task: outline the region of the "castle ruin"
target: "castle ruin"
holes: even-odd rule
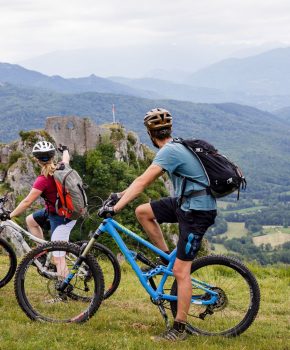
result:
[[[77,153],[82,155],[88,150],[93,149],[100,143],[105,134],[110,134],[110,131],[106,127],[99,126],[94,123],[88,118],[82,118],[74,116],[53,116],[46,119],[46,124],[45,129],[51,137],[55,140],[56,144],[63,144],[69,147],[71,153]]]

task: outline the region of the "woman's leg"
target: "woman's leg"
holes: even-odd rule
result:
[[[72,221],[59,225],[53,230],[51,238],[51,241],[69,241],[70,232],[76,223],[76,219]],[[69,272],[67,266],[65,258],[65,252],[59,251],[60,252],[54,251],[53,254],[54,262],[56,266],[58,275],[61,277],[65,277],[68,273]],[[50,225],[53,227],[54,229],[54,225]]]
[[[26,217],[26,222],[28,229],[30,233],[38,238],[43,239],[43,233],[42,229],[38,223],[35,220],[32,213],[30,215]]]

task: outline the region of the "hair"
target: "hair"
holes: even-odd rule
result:
[[[152,130],[148,131],[150,132],[151,137],[161,140],[163,140],[171,137],[172,129],[170,128],[160,128],[162,129]]]
[[[39,159],[38,162],[41,167],[41,175],[42,175],[46,176],[44,177],[53,176],[54,173],[57,167],[55,163],[54,163],[52,159],[47,162],[41,162]]]

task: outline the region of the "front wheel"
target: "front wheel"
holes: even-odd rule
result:
[[[66,242],[55,241],[44,244],[34,249],[27,254],[17,268],[14,285],[16,297],[19,304],[22,309],[30,319],[43,321],[68,323],[75,322],[79,323],[88,320],[98,309],[103,299],[104,291],[104,282],[102,272],[96,260],[90,255],[86,256],[79,267],[74,266],[77,259],[80,255],[81,249],[76,245]],[[62,282],[69,272],[74,272],[74,276],[64,291],[60,291],[59,289]]]
[[[17,258],[15,253],[13,249],[8,242],[1,238],[0,239],[0,288],[4,287],[12,278],[13,277],[16,270],[17,264]]]
[[[89,252],[89,254],[93,255],[95,259],[96,259],[102,270],[104,278],[105,288],[104,295],[104,299],[106,299],[113,295],[113,294],[117,289],[120,283],[121,275],[121,270],[120,265],[116,257],[110,249],[103,245],[99,243],[95,242]],[[78,241],[74,243],[83,248],[88,242],[88,241]]]
[[[251,325],[258,313],[260,301],[260,292],[258,284],[254,276],[247,267],[235,258],[220,256],[207,256],[195,260],[192,264],[191,273],[193,289],[192,299],[196,300],[197,304],[192,303],[189,310],[187,319],[188,323],[187,330],[191,333],[199,334],[209,336],[217,335],[226,336],[237,336],[243,332]],[[217,300],[213,303],[208,305],[202,304],[210,300],[212,295],[209,291],[214,291],[217,296]],[[174,317],[177,315],[177,302],[170,302],[171,310]],[[170,292],[173,295],[177,295],[177,283],[175,279]],[[205,291],[204,288],[208,288],[209,292]]]

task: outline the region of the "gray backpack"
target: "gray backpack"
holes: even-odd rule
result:
[[[87,198],[83,182],[76,170],[72,169],[69,165],[64,163],[60,163],[57,169],[54,173],[54,179],[56,184],[57,190],[57,200],[55,205],[57,214],[73,220],[77,219],[82,216],[87,212]]]

